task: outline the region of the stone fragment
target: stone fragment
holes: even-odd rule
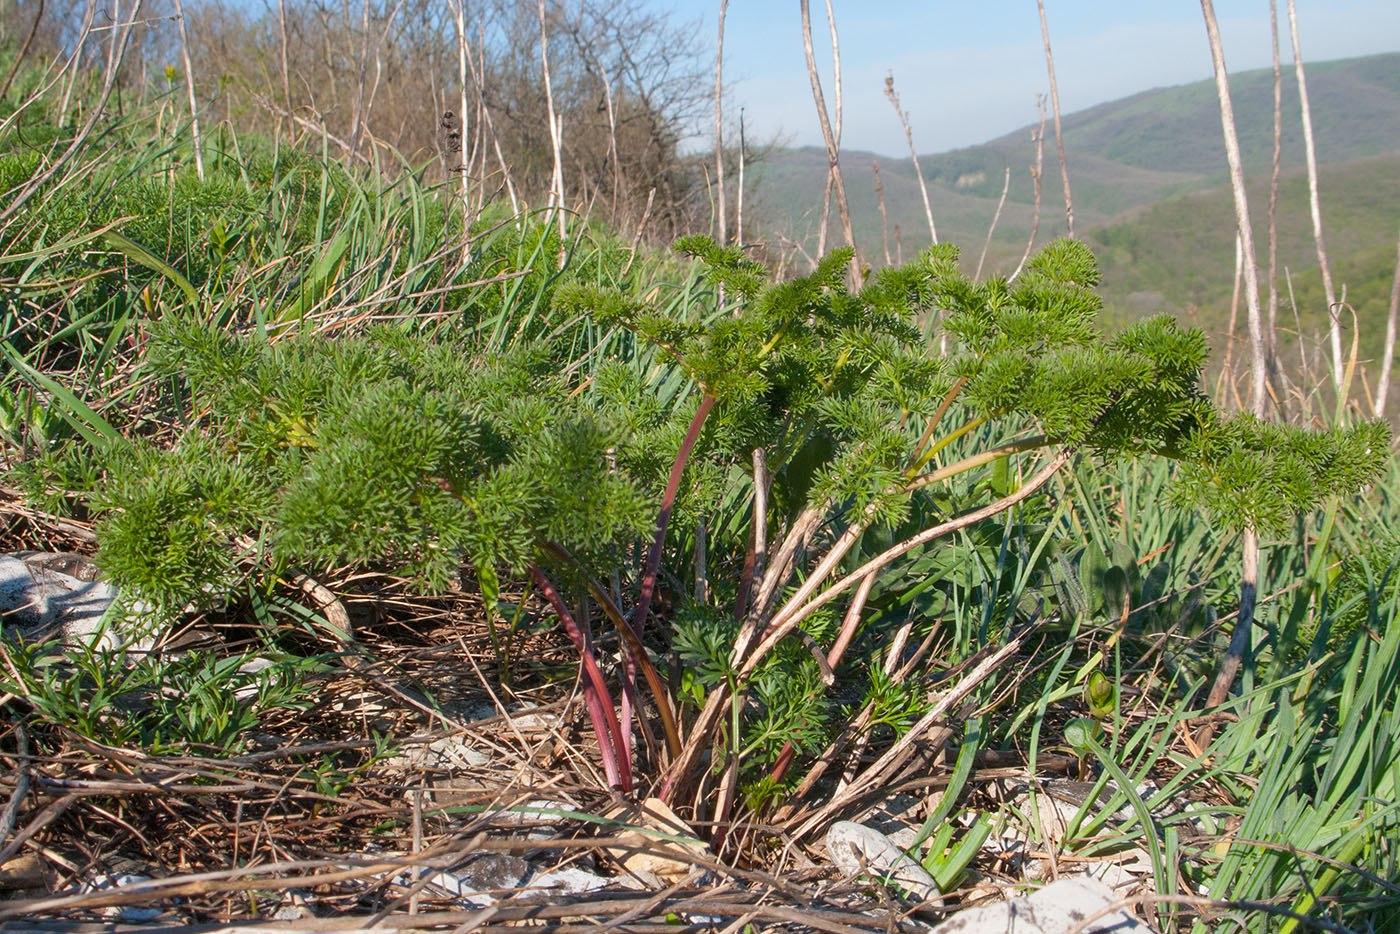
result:
[[[505,854],[481,853],[449,871],[438,871],[427,876],[428,884],[475,907],[485,907],[510,896],[520,888],[531,871],[529,864],[517,857]]]
[[[50,568],[44,562],[45,555],[29,555],[25,558],[0,554],[0,623],[7,634],[28,641],[90,638],[99,630],[99,623],[116,596],[114,588],[102,581],[80,579]],[[61,564],[74,570],[72,562]]]
[[[1059,880],[1030,894],[996,904],[976,907],[958,913],[933,929],[930,934],[1067,934],[1073,930],[1084,934],[1151,934],[1151,929],[1123,908],[1107,909],[1122,900],[1113,890],[1097,879],[1077,877]],[[1101,915],[1085,925],[1087,919]]]
[[[912,898],[924,901],[938,898],[940,893],[931,875],[917,862],[908,856],[884,834],[865,825],[843,820],[832,825],[825,838],[828,855],[843,874],[851,877],[864,874],[901,890]]]
[[[706,861],[710,858],[709,850],[688,825],[658,798],[649,798],[640,804],[611,810],[605,816],[637,828],[617,834],[621,845],[609,848],[608,853],[630,873],[648,881],[653,877],[668,885],[685,878],[696,868],[697,862],[685,857],[690,856]]]

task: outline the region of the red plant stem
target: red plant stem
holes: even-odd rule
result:
[[[748,608],[748,603],[751,595],[756,563],[756,543],[752,535],[749,545],[746,550],[745,559],[741,574],[739,591],[736,597],[733,615],[736,622],[742,622]]]
[[[707,393],[703,397],[674,461],[658,515],[657,529],[649,549],[637,605],[632,618],[632,630],[639,640],[644,631],[655,589],[667,527],[679,488],[684,468],[706,418],[716,400],[714,396]],[[629,691],[624,691],[622,699],[621,719],[626,729],[622,735],[622,749],[630,755],[630,733],[633,711]],[[624,665],[624,682],[635,691],[636,661],[630,653]]]
[[[674,460],[658,516],[657,530],[650,547],[637,605],[635,609],[632,622],[634,631],[638,636],[642,635],[649,612],[659,571],[666,530],[679,488],[684,468],[705,421],[716,400],[714,396],[706,394],[693,418],[682,444]]]
[[[621,741],[622,732],[605,681],[583,633],[571,614],[557,590],[538,566],[531,563],[529,570],[532,578],[550,603],[579,652],[584,678],[583,691],[585,700],[598,742],[605,775],[610,785],[629,792],[633,789],[630,760]]]

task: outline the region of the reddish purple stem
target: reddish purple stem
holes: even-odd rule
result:
[[[530,570],[531,576],[560,619],[579,652],[584,676],[583,691],[586,705],[597,737],[605,775],[610,785],[626,792],[632,791],[632,780],[629,747],[622,739],[623,735],[604,679],[585,636],[556,589],[538,566],[531,563]]]
[[[648,617],[658,575],[667,527],[679,488],[684,469],[708,414],[716,401],[714,396],[705,394],[692,420],[682,444],[674,460],[658,516],[657,529],[649,549],[637,605],[632,618],[632,628],[637,637],[641,638]],[[633,712],[630,696],[635,691],[636,665],[630,654],[624,666],[624,679],[629,690],[623,690],[621,719],[627,728],[622,737],[622,747],[629,756],[631,748],[630,735]]]
[[[667,526],[679,488],[684,468],[699,436],[705,420],[716,400],[714,396],[706,394],[703,398],[673,463],[658,517],[657,529],[650,547],[638,601],[632,620],[634,632],[640,637],[645,627],[660,568],[661,557]]]

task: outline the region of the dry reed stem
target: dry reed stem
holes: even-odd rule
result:
[[[892,265],[889,241],[889,226],[884,195],[884,189],[879,170],[878,159],[873,159],[872,164],[875,190],[882,223],[882,236],[884,259],[887,267]]]
[[[1243,276],[1250,341],[1251,369],[1250,409],[1262,417],[1266,406],[1265,378],[1267,370],[1264,358],[1263,335],[1257,261],[1246,191],[1242,161],[1218,24],[1211,0],[1201,0],[1202,7],[1214,68],[1223,135],[1235,208],[1238,235],[1242,252]]]
[[[907,112],[902,109],[899,97],[895,90],[893,73],[889,72],[885,80],[885,94],[894,108],[904,130],[912,161],[919,184],[932,244],[939,244],[926,183],[920,168],[916,149],[912,135],[912,130]]]
[[[181,0],[174,0],[175,16],[177,22],[180,47],[184,67],[187,95],[191,117],[191,126],[197,178],[202,182],[205,178],[204,165],[202,155],[202,140],[192,64],[188,49],[188,42],[186,20]]]
[[[1313,129],[1298,29],[1295,0],[1288,0],[1288,14],[1300,105],[1309,193],[1309,207],[1316,251],[1326,299],[1329,318],[1329,338],[1332,355],[1334,386],[1339,392],[1342,388],[1343,368],[1339,310],[1324,241],[1318,189],[1318,180]]]
[[[739,120],[739,146],[737,172],[735,240],[741,247],[744,243],[743,232],[743,218],[746,150],[744,108],[741,106]]]
[[[720,0],[718,15],[718,30],[715,63],[714,96],[714,136],[718,215],[719,241],[722,247],[728,245],[727,209],[723,149],[722,104],[723,90],[722,75],[725,22],[729,0]]]
[[[1010,167],[1006,167],[1003,188],[982,249],[973,279],[976,281],[980,280],[982,271],[994,232],[1005,204],[1009,192],[1010,172]]]
[[[938,698],[929,710],[897,741],[886,750],[850,784],[792,832],[793,839],[800,839],[827,822],[843,808],[848,806],[896,768],[905,753],[954,708],[962,703],[976,689],[992,677],[1003,664],[1020,649],[1031,626],[1026,626],[1001,647],[984,650],[983,657],[968,674],[949,690]]]
[[[1389,304],[1385,339],[1382,356],[1382,368],[1377,387],[1374,415],[1379,418],[1384,417],[1397,338],[1397,316],[1400,312],[1400,242],[1398,240],[1396,262]]]
[[[1032,226],[1022,258],[1008,280],[1013,281],[1018,277],[1032,253],[1037,236],[1041,213],[1042,198],[1044,134],[1046,118],[1046,112],[1043,95],[1037,95],[1037,106],[1039,113],[1038,128],[1032,132],[1032,139],[1035,144],[1035,162],[1029,169],[1032,177],[1034,196]]]
[[[559,264],[561,269],[566,259],[567,237],[565,210],[566,202],[564,190],[562,160],[562,116],[556,115],[548,52],[548,33],[544,0],[538,0],[537,10],[540,29],[541,59],[553,160],[553,165],[549,196],[549,206],[555,211],[561,242]]]
[[[104,73],[102,89],[86,120],[67,148],[42,171],[33,176],[10,201],[9,205],[0,213],[0,227],[12,217],[66,165],[72,160],[83,147],[105,111],[107,104],[116,85],[117,77],[144,0],[136,0],[124,25],[117,19],[118,28],[113,28],[107,66]],[[82,41],[90,31],[90,18],[85,24],[73,57],[75,81]]]
[[[740,691],[759,662],[806,617],[869,575],[880,570],[912,549],[1011,508],[1036,492],[1068,462],[1074,452],[1074,448],[1065,448],[1051,456],[1043,467],[1014,492],[991,503],[934,526],[877,555],[818,594],[813,596],[857,537],[848,532],[838,539],[801,587],[763,627],[761,640],[750,651],[748,647],[767,613],[752,614],[741,630],[731,657]],[[666,772],[661,796],[664,800],[674,793],[678,785],[694,780],[692,774],[702,750],[708,748],[725,709],[731,700],[729,692],[722,688],[711,693],[693,727],[682,754]],[[821,513],[810,507],[805,515],[815,514],[814,524],[820,520]]]
[[[59,109],[59,113],[68,113],[73,90],[77,80],[79,67],[87,40],[91,34],[96,10],[96,0],[88,0],[84,17],[79,33],[73,44],[73,50],[69,59],[67,70],[71,69],[71,75],[65,87]]]
[[[1068,236],[1074,239],[1075,233],[1071,189],[1062,135],[1061,114],[1053,57],[1046,18],[1044,0],[1037,0],[1049,81],[1056,143],[1066,205],[1066,213]]]
[[[836,198],[838,211],[847,245],[855,249],[856,245],[848,204],[839,164],[839,141],[829,116],[816,65],[811,31],[810,12],[810,0],[800,0],[804,50],[809,80],[817,110],[828,159],[828,179]],[[833,16],[830,20],[833,43],[833,60],[837,64],[835,97],[838,119],[840,108],[839,51],[835,41],[836,34]],[[847,280],[853,290],[859,287],[859,257],[848,268]],[[829,2],[827,15],[831,16]],[[823,213],[823,226],[826,219]]]
[[[1216,395],[1223,399],[1224,388],[1228,385],[1233,385],[1233,373],[1232,364],[1239,305],[1242,286],[1243,269],[1242,248],[1238,232],[1235,239],[1235,259],[1231,305],[1226,331],[1226,349],[1216,387]]]
[[[18,71],[37,33],[39,25],[45,12],[45,0],[38,0],[36,12],[29,31],[25,39],[22,43],[8,72],[4,81],[0,86],[0,99],[4,99],[7,95],[12,82]]]
[[[1273,79],[1273,136],[1272,161],[1268,215],[1268,292],[1264,350],[1270,387],[1281,391],[1284,377],[1278,362],[1277,328],[1278,296],[1277,278],[1278,258],[1277,206],[1281,172],[1282,118],[1282,86],[1277,16],[1277,0],[1270,0],[1271,48]]]

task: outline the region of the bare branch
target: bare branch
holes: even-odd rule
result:
[[[816,66],[812,40],[810,17],[810,0],[800,0],[804,49],[809,79],[817,109],[828,158],[828,176],[836,196],[838,208],[847,244],[854,248],[855,242],[848,204],[839,166],[839,145],[829,117]],[[847,274],[853,285],[859,284],[858,260]],[[832,23],[833,36],[835,28],[833,18]],[[838,55],[834,46],[833,55]]]
[[[1321,220],[1314,139],[1304,67],[1301,53],[1295,1],[1288,0],[1288,14],[1300,103],[1309,189],[1309,204],[1315,243],[1329,316],[1329,337],[1332,355],[1334,385],[1340,392],[1343,378],[1343,362],[1341,342],[1339,310],[1325,247]]]
[[[722,98],[723,94],[722,71],[725,22],[728,4],[728,0],[721,0],[718,17],[718,30],[715,65],[714,92],[714,130],[719,239],[722,246],[728,244],[726,192],[725,185],[722,116]]]
[[[1069,238],[1075,237],[1071,190],[1062,136],[1061,113],[1057,85],[1045,11],[1044,0],[1037,0],[1049,80],[1056,142],[1066,205],[1066,215]]]
[[[911,158],[919,184],[932,243],[937,245],[938,239],[926,183],[920,168],[916,149],[912,136],[912,130],[907,114],[901,107],[899,97],[894,87],[894,79],[891,71],[885,79],[885,94],[894,108],[904,130],[911,155]]]
[[[1385,340],[1382,358],[1382,367],[1377,389],[1374,411],[1375,417],[1384,417],[1392,366],[1396,349],[1397,329],[1397,313],[1400,313],[1400,243],[1398,243],[1395,269],[1390,297]]]

